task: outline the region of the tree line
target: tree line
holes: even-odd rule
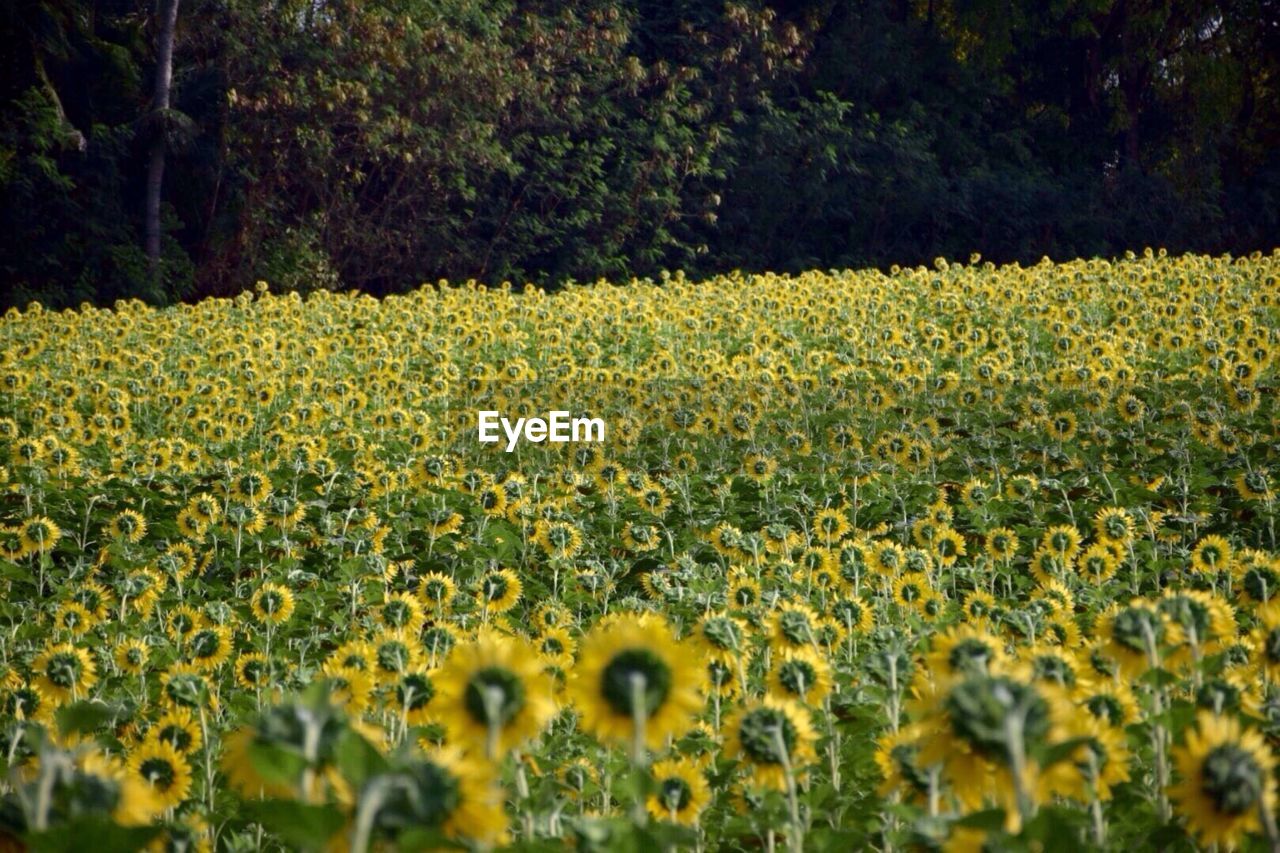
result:
[[[780,0],[770,3],[692,0],[175,0],[9,0],[0,12],[0,303],[61,306],[131,297],[160,302],[236,293],[262,278],[278,288],[357,288],[380,295],[440,279],[556,283],[655,275],[665,268],[700,273],[909,264],[979,252],[994,261],[1111,254],[1148,245],[1218,253],[1271,249],[1280,234],[1280,0]]]

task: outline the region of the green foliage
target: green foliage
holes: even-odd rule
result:
[[[253,0],[189,0],[180,7],[173,107],[161,116],[147,104],[154,70],[154,3],[27,0],[0,13],[0,37],[14,48],[0,75],[0,271],[4,305],[40,299],[53,307],[136,296],[152,302],[238,292],[260,279],[297,291],[353,287],[381,294],[444,278],[543,283],[651,276],[676,267],[699,273],[919,262],[977,252],[994,261],[1105,254],[1143,245],[1215,252],[1265,250],[1280,228],[1280,106],[1273,86],[1280,55],[1270,0],[1049,3],[978,0],[803,0],[781,4],[627,0],[522,3],[469,0]],[[167,144],[162,275],[152,277],[141,249],[141,210],[147,146],[160,134]]]

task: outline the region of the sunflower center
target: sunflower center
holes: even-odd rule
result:
[[[1114,621],[1113,638],[1121,645],[1133,651],[1145,653],[1147,649],[1147,633],[1158,643],[1163,638],[1164,630],[1163,623],[1148,611],[1136,608],[1129,608],[1118,614]]]
[[[1075,681],[1075,673],[1062,658],[1051,655],[1043,655],[1035,658],[1033,662],[1034,677],[1038,679],[1054,681],[1065,686],[1072,686]]]
[[[406,602],[397,599],[385,604],[383,612],[385,621],[389,626],[398,628],[405,626],[409,622],[411,615],[411,610],[409,606]]]
[[[793,694],[803,696],[807,690],[812,688],[818,678],[814,668],[809,662],[801,660],[793,660],[784,663],[779,669],[779,681],[786,690]]]
[[[739,648],[740,638],[740,632],[731,620],[723,618],[711,618],[705,624],[703,632],[707,639],[720,649],[733,650]]]
[[[506,579],[500,576],[494,575],[486,578],[483,585],[483,591],[487,600],[491,602],[501,600],[505,595],[508,585]]]
[[[1012,713],[1022,715],[1022,735],[1025,742],[1030,743],[1042,738],[1049,730],[1049,715],[1047,703],[1033,688],[1007,678],[990,678],[981,676],[967,680],[952,689],[945,702],[955,734],[989,757],[1003,760],[1008,756],[1010,747],[1008,722]]]
[[[525,688],[520,679],[510,671],[499,667],[488,667],[475,672],[468,681],[463,698],[465,708],[473,719],[484,725],[494,724],[502,727],[511,722],[525,706]]]
[[[1245,590],[1254,601],[1268,601],[1280,588],[1280,575],[1267,568],[1253,567],[1246,572],[1242,582]]]
[[[1210,629],[1210,614],[1208,608],[1199,602],[1185,596],[1178,596],[1161,603],[1161,610],[1187,629],[1195,632],[1196,639],[1202,640],[1207,637]]]
[[[1262,794],[1262,771],[1255,757],[1244,749],[1234,744],[1224,744],[1216,747],[1207,754],[1201,766],[1202,791],[1213,803],[1218,812],[1233,815],[1243,814],[1252,809]]]
[[[159,740],[172,744],[179,752],[187,752],[193,741],[191,733],[182,726],[175,724],[170,724],[162,728],[159,733]]]
[[[671,690],[672,673],[667,664],[648,649],[627,649],[613,656],[602,672],[600,685],[601,693],[612,709],[618,714],[630,718],[639,712],[649,718],[662,706]],[[636,707],[637,698],[642,706]]]
[[[783,753],[779,748],[780,744],[788,756],[792,753],[798,734],[794,725],[784,711],[772,708],[764,707],[749,712],[743,719],[739,728],[739,737],[743,750],[754,763],[763,764],[783,764]]]
[[[918,750],[913,744],[896,744],[890,751],[889,755],[898,771],[905,781],[917,792],[927,792],[929,788],[929,776],[917,766],[916,761]]]
[[[77,655],[69,653],[60,653],[51,657],[46,667],[46,674],[50,682],[60,688],[69,689],[77,683],[81,666],[81,662]]]
[[[1238,710],[1241,704],[1241,691],[1229,682],[1219,677],[1209,680],[1196,690],[1195,699],[1198,707],[1219,712],[1223,710]]]
[[[266,670],[264,662],[256,659],[252,659],[244,663],[241,672],[245,680],[255,684],[263,680]]]
[[[961,672],[979,674],[985,674],[993,656],[993,652],[987,644],[978,639],[970,638],[957,642],[948,655],[948,665],[953,672]]]
[[[684,779],[677,777],[669,777],[661,781],[659,788],[659,798],[663,805],[670,811],[678,813],[688,806],[692,799],[692,788]]]
[[[779,627],[782,634],[791,644],[800,645],[810,643],[812,634],[810,624],[806,615],[802,611],[790,610],[782,613],[779,619]]]
[[[1089,697],[1085,703],[1086,709],[1095,717],[1114,725],[1123,721],[1123,706],[1114,696],[1102,694]]]
[[[158,757],[147,759],[140,764],[140,773],[153,787],[163,792],[167,791],[175,783],[177,774],[175,769],[168,760]]]
[[[401,777],[402,784],[393,786],[392,793],[384,807],[378,812],[377,823],[383,828],[393,832],[412,826],[436,827],[453,815],[463,802],[459,782],[453,774],[431,761],[413,764]]]
[[[435,694],[435,688],[430,678],[424,675],[415,673],[405,676],[397,686],[397,697],[402,705],[411,710],[418,710],[424,707],[431,701]]]
[[[209,658],[215,656],[219,650],[220,644],[218,634],[211,630],[202,630],[193,636],[191,643],[193,654],[196,658]]]
[[[409,658],[409,651],[404,644],[397,642],[386,642],[379,646],[376,653],[376,658],[379,668],[387,672],[399,672],[406,665]]]

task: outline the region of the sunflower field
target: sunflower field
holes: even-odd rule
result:
[[[107,309],[9,311],[0,322],[0,838],[3,849],[336,850],[877,850],[1280,849],[1276,777],[1280,724],[1279,408],[1280,252],[1232,259],[1145,252],[1120,259],[996,267],[980,260],[907,269],[578,284],[557,291],[443,284],[395,297],[257,292],[161,310],[126,301]],[[477,411],[529,416],[559,409],[605,420],[603,443],[481,444]]]

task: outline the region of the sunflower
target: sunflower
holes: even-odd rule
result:
[[[899,606],[909,611],[922,612],[926,600],[932,591],[927,576],[921,573],[905,573],[894,580],[892,587],[893,599]]]
[[[75,601],[64,601],[53,614],[53,623],[56,631],[65,631],[73,637],[83,636],[93,628],[95,620],[93,616],[85,606]]]
[[[1158,610],[1166,617],[1168,626],[1167,642],[1171,649],[1166,661],[1173,667],[1196,661],[1202,656],[1217,653],[1236,637],[1237,627],[1234,611],[1226,601],[1209,593],[1197,590],[1169,590],[1157,603]]]
[[[190,635],[186,648],[191,661],[197,667],[206,671],[213,671],[226,662],[232,652],[232,633],[229,627],[222,625],[212,625],[199,628]]]
[[[401,630],[384,630],[374,638],[371,644],[373,667],[368,672],[376,679],[387,684],[400,677],[404,672],[418,668],[421,664],[421,649],[408,632]]]
[[[77,755],[75,761],[76,767],[83,780],[75,790],[95,797],[92,806],[102,807],[104,800],[113,821],[123,826],[143,826],[149,823],[162,811],[164,806],[152,787],[141,779],[119,758],[107,755],[94,748]]]
[[[257,652],[250,652],[239,655],[234,666],[236,682],[245,689],[255,691],[271,685],[273,678],[273,671],[272,664],[264,654]]]
[[[23,547],[26,553],[43,553],[53,548],[62,534],[60,528],[51,519],[42,516],[27,519],[19,526],[18,534]]]
[[[269,582],[260,586],[254,593],[251,599],[251,608],[254,618],[264,625],[281,625],[289,619],[295,608],[294,596],[289,588],[281,584]]]
[[[133,638],[127,638],[120,641],[114,649],[113,658],[118,668],[127,674],[134,675],[142,673],[149,658],[149,647],[144,640]]]
[[[3,715],[19,721],[32,721],[46,723],[51,721],[57,706],[37,684],[17,682],[0,693],[0,711]]]
[[[456,593],[456,586],[451,578],[438,572],[428,572],[422,576],[419,586],[419,593],[425,604],[432,609],[438,619],[447,613]]]
[[[378,618],[385,630],[402,630],[412,635],[418,635],[426,621],[422,603],[409,592],[390,593],[377,612]]]
[[[165,707],[183,707],[195,709],[205,706],[217,711],[219,703],[216,691],[216,684],[202,668],[190,663],[180,663],[175,665],[161,677],[161,699]]]
[[[171,743],[153,737],[147,739],[129,755],[128,766],[132,774],[148,786],[156,797],[162,808],[174,808],[183,802],[190,792],[192,779],[191,770],[185,758]]]
[[[887,797],[898,791],[906,792],[910,800],[917,802],[925,802],[929,796],[930,786],[926,770],[919,765],[919,741],[921,734],[918,724],[903,725],[898,731],[886,731],[877,738],[874,759],[883,780],[877,790],[881,796]]]
[[[428,667],[433,669],[446,659],[452,650],[459,642],[461,635],[458,629],[451,624],[443,622],[425,626],[421,631],[419,636],[420,646],[426,655]]]
[[[1099,541],[1126,544],[1133,538],[1135,526],[1133,518],[1127,509],[1120,507],[1106,507],[1098,511],[1093,518],[1093,526]]]
[[[93,658],[87,650],[78,648],[68,643],[61,643],[47,648],[31,663],[36,685],[44,695],[59,705],[85,696],[97,681],[97,669]]]
[[[431,674],[423,668],[404,673],[392,687],[392,697],[394,701],[391,706],[403,719],[407,725],[420,726],[429,724],[432,720],[429,706],[436,694],[436,688]]]
[[[818,540],[827,548],[835,546],[850,532],[851,526],[847,519],[844,510],[828,507],[818,512],[815,516],[813,522],[813,529]]]
[[[726,592],[726,597],[731,607],[744,609],[754,607],[761,602],[761,587],[758,581],[744,574],[740,574],[736,576],[731,575]]]
[[[828,609],[830,618],[843,627],[848,634],[869,634],[874,626],[874,613],[872,607],[860,599],[851,596],[838,598],[832,601]]]
[[[189,755],[199,750],[203,744],[202,732],[198,718],[187,708],[174,708],[169,710],[154,723],[149,736],[170,744],[182,755]]]
[[[1236,489],[1241,498],[1246,500],[1270,502],[1275,498],[1270,473],[1262,469],[1253,469],[1238,473],[1233,480]]]
[[[739,760],[748,771],[752,782],[759,786],[781,790],[787,788],[787,772],[789,768],[795,780],[802,776],[807,765],[816,760],[814,749],[815,734],[806,709],[794,701],[766,695],[763,699],[756,700],[740,709],[726,724],[728,735],[725,754]]]
[[[490,569],[481,577],[476,594],[478,604],[487,613],[493,615],[502,614],[513,608],[519,600],[523,589],[521,581],[514,571],[507,569]]]
[[[20,527],[0,525],[0,556],[12,562],[18,562],[31,553],[21,536]]]
[[[534,541],[550,559],[571,560],[582,547],[582,534],[577,526],[567,521],[557,521],[541,519],[534,525]]]
[[[814,610],[807,605],[797,602],[785,602],[778,605],[770,620],[769,627],[771,641],[782,648],[796,648],[809,647],[815,644],[818,617]]]
[[[967,552],[964,538],[959,532],[948,526],[941,526],[935,534],[932,544],[933,553],[941,566],[952,566],[959,557],[965,556]]]
[[[645,745],[657,750],[668,738],[678,736],[693,725],[693,717],[703,706],[698,690],[701,679],[697,660],[678,643],[664,619],[646,614],[619,616],[603,620],[584,640],[579,660],[570,676],[570,693],[580,716],[580,727],[605,743],[626,743],[642,733]]]
[[[184,642],[196,631],[205,625],[208,621],[205,616],[188,604],[182,604],[170,611],[166,624],[169,636],[176,641]]]
[[[145,517],[134,510],[126,509],[114,516],[108,526],[108,533],[112,538],[135,544],[141,541],[145,537],[148,527]]]
[[[773,664],[769,676],[769,688],[776,695],[797,701],[807,706],[820,706],[832,688],[831,668],[825,659],[810,648],[784,650]]]
[[[1070,525],[1058,525],[1048,529],[1041,538],[1040,549],[1052,553],[1060,559],[1063,565],[1070,565],[1081,551],[1081,536],[1077,529]]]
[[[629,550],[636,553],[645,553],[657,549],[661,543],[660,535],[656,526],[640,523],[631,523],[623,527],[621,539],[624,546]]]
[[[1228,570],[1232,567],[1233,555],[1233,549],[1230,543],[1223,537],[1219,535],[1209,535],[1200,540],[1192,550],[1191,557],[1191,566],[1197,571],[1203,574],[1212,575],[1222,570]]]
[[[727,614],[712,612],[704,616],[693,633],[702,643],[708,657],[727,663],[735,663],[745,650],[747,642],[746,627],[741,620]]]
[[[342,665],[330,659],[321,669],[320,675],[328,684],[328,700],[332,705],[345,711],[352,717],[358,717],[369,707],[375,684],[372,671]]]
[[[425,757],[413,759],[392,772],[395,783],[378,813],[398,815],[399,821],[388,822],[390,827],[404,826],[436,829],[452,841],[467,840],[486,849],[505,841],[507,822],[501,790],[497,788],[490,769],[455,749],[431,750]]]
[[[1112,578],[1118,569],[1122,552],[1118,551],[1110,541],[1093,543],[1084,551],[1076,564],[1076,570],[1087,580],[1095,584],[1099,584]]]
[[[935,679],[961,678],[977,674],[993,674],[1005,663],[1006,658],[1003,641],[990,634],[981,625],[961,624],[934,636],[931,650],[926,654],[922,671]]]
[[[568,629],[561,627],[552,627],[544,630],[539,637],[535,640],[539,653],[548,665],[566,672],[573,665],[576,643]]]
[[[1256,731],[1243,729],[1237,719],[1200,712],[1195,728],[1187,733],[1185,744],[1174,749],[1173,757],[1182,780],[1170,788],[1169,793],[1192,833],[1203,843],[1234,849],[1247,834],[1259,832],[1262,828],[1261,813],[1273,814],[1276,806],[1276,783],[1273,775],[1274,759],[1262,735]]]
[[[653,788],[646,801],[647,810],[654,818],[688,826],[694,825],[711,800],[710,788],[699,766],[689,759],[667,759],[655,763],[652,768]]]
[[[538,631],[546,631],[553,628],[560,628],[569,626],[573,618],[571,612],[561,603],[554,601],[544,601],[535,608],[531,618],[531,626]]]
[[[466,751],[481,754],[495,761],[509,750],[537,735],[556,713],[552,682],[544,672],[536,652],[523,642],[483,630],[473,641],[457,646],[435,677],[437,718],[445,727],[452,742]]]

